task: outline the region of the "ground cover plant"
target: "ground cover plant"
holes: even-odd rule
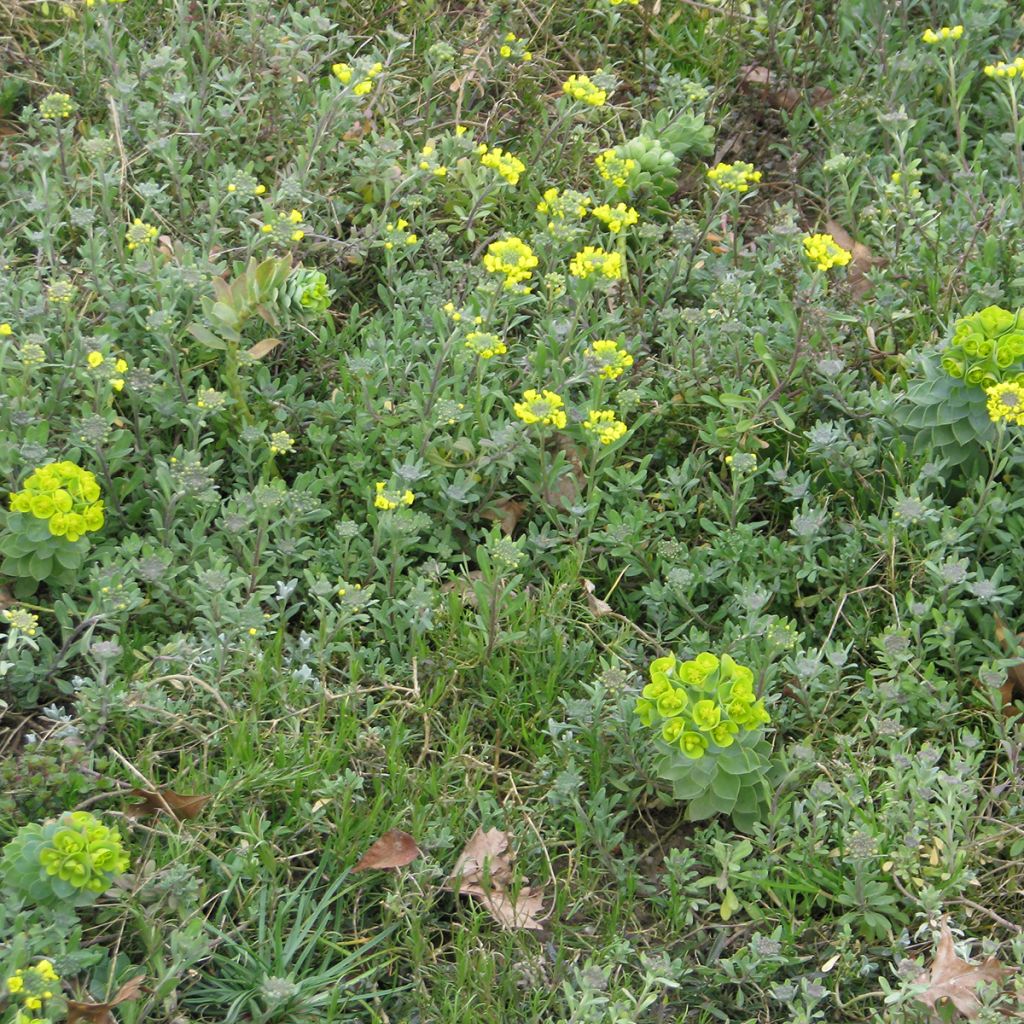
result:
[[[651,1022],[1007,1020],[1022,1012],[1024,797],[1022,778],[1024,507],[1024,128],[1020,116],[1024,23],[1003,1],[805,0],[278,3],[261,0],[8,0],[0,17],[0,922],[0,1012],[5,1022]]]

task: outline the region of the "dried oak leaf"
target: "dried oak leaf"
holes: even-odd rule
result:
[[[787,111],[792,111],[805,100],[812,107],[821,107],[831,102],[833,98],[831,91],[822,86],[816,86],[806,91],[790,86],[784,86],[779,83],[779,78],[766,67],[758,65],[748,65],[740,68],[740,87],[749,92],[756,92],[763,96],[768,106]]]
[[[826,232],[831,234],[837,244],[852,253],[852,258],[847,267],[847,284],[852,295],[856,298],[862,298],[871,290],[872,284],[866,277],[867,272],[877,266],[881,265],[883,261],[872,254],[868,247],[858,242],[835,220],[827,220],[825,227]]]
[[[916,998],[936,1012],[937,1004],[945,1004],[948,999],[963,1016],[971,1019],[977,1016],[980,1006],[976,991],[979,985],[986,982],[1001,983],[1008,970],[992,956],[980,965],[971,964],[956,956],[949,926],[944,919],[932,966],[915,979],[915,984],[928,986]]]
[[[353,872],[394,869],[407,865],[420,856],[421,852],[412,836],[401,830],[394,829],[387,832],[374,842],[354,867]]]
[[[142,995],[142,985],[145,980],[146,975],[140,975],[131,979],[119,988],[109,1001],[97,1003],[67,1000],[67,1024],[77,1024],[81,1021],[86,1021],[92,1024],[118,1024],[111,1011],[121,1003],[137,999]]]
[[[508,850],[510,837],[507,833],[497,829],[483,830],[478,828],[461,853],[448,880],[448,888],[457,893],[467,894],[477,898],[499,924],[506,928],[537,930],[544,928],[538,917],[543,908],[543,896],[524,883],[514,895],[509,888],[513,880],[512,857]]]
[[[169,813],[178,820],[189,820],[197,818],[211,797],[207,795],[189,795],[179,794],[167,788],[161,787],[157,792],[136,788],[131,791],[133,795],[141,798],[142,802],[131,806],[125,810],[126,816],[136,818],[163,813]]]

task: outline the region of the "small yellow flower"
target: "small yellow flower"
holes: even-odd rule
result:
[[[9,336],[13,335],[13,329],[10,324],[5,322],[6,323],[0,323],[0,336]]]
[[[353,93],[358,96],[364,96],[370,93],[372,89],[372,79],[367,78],[356,85],[353,90]]]
[[[937,31],[930,28],[925,30],[922,36],[922,40],[926,43],[932,45],[950,40],[958,40],[964,35],[964,28],[962,23],[951,27],[942,27]]]
[[[614,410],[608,409],[592,410],[583,424],[583,429],[595,435],[602,445],[610,445],[623,436],[628,431],[625,423],[617,419]]]
[[[6,979],[6,986],[9,994],[18,994],[24,989],[24,980],[21,971]]]
[[[136,217],[126,232],[125,238],[128,250],[133,252],[138,246],[150,243],[158,237],[158,229],[154,226],[146,223]]]
[[[593,342],[584,351],[584,356],[593,366],[599,377],[604,380],[615,380],[627,369],[633,365],[634,359],[630,353],[620,348],[617,342],[611,339],[599,339]]]
[[[803,244],[806,256],[810,262],[816,265],[818,270],[827,271],[835,266],[845,266],[850,263],[852,256],[851,252],[839,246],[831,234],[816,234],[803,237]]]
[[[278,431],[270,433],[269,446],[272,455],[278,455],[289,454],[295,451],[295,446],[294,439],[287,431]]]
[[[376,482],[375,489],[374,507],[383,511],[391,511],[403,506],[411,506],[414,502],[415,496],[411,490],[402,491],[388,488],[387,484],[383,482]]]
[[[507,348],[503,341],[498,335],[489,332],[471,331],[466,336],[465,347],[476,353],[481,358],[486,360],[498,355],[507,353]]]
[[[587,279],[595,274],[610,280],[616,280],[623,277],[623,261],[621,253],[614,251],[607,251],[600,247],[586,246],[571,259],[569,271],[574,278]]]
[[[88,353],[87,358],[87,362],[90,368],[95,369],[101,366],[104,361],[104,357],[101,352],[93,350]]]
[[[607,98],[606,90],[600,88],[586,75],[580,75],[572,74],[563,85],[563,92],[575,100],[596,107],[604,105]]]
[[[1003,382],[986,389],[987,403],[987,410],[991,421],[997,423],[1004,421],[1024,427],[1024,386],[1013,382]]]
[[[998,61],[994,64],[985,65],[983,69],[986,76],[990,77],[1009,78],[1024,77],[1024,57],[1018,56],[1012,61],[1006,62],[1002,61]]]
[[[332,65],[332,73],[343,85],[347,85],[351,80],[353,72],[349,64],[341,62]]]
[[[528,293],[530,289],[524,284],[532,278],[532,272],[539,262],[529,245],[516,236],[512,236],[490,244],[484,257],[484,267],[488,272],[505,275],[504,288],[522,293]]]
[[[618,188],[625,188],[638,164],[634,159],[620,157],[614,149],[609,149],[598,155],[595,159],[595,164],[602,179],[610,181]]]
[[[754,169],[752,165],[743,161],[737,161],[733,163],[720,163],[707,171],[707,177],[716,187],[723,191],[734,191],[740,193],[746,193],[749,189],[751,184],[755,184],[761,181],[761,172]]]
[[[484,143],[476,148],[482,165],[494,170],[511,185],[517,185],[526,168],[524,163],[512,154],[507,152],[500,147],[488,148]]]
[[[612,233],[619,233],[623,228],[638,224],[639,216],[636,210],[621,202],[613,206],[606,203],[596,207],[591,210],[592,215],[606,225]]]
[[[557,394],[548,390],[538,391],[531,389],[524,392],[521,402],[513,404],[514,414],[525,423],[551,426],[561,429],[565,427],[567,421],[562,398]]]

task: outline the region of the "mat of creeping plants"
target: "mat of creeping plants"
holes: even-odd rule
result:
[[[0,1024],[888,1024],[1015,1019],[1024,1012],[1024,174],[1024,20],[1003,0],[363,0],[6,0],[0,11],[0,1011]]]

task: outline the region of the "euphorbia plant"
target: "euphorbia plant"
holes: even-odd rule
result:
[[[763,733],[771,719],[762,701],[755,697],[753,672],[727,656],[703,652],[692,660],[681,662],[671,655],[654,660],[649,667],[650,681],[644,688],[635,709],[644,724],[656,731],[659,754],[656,769],[660,777],[672,783],[675,798],[686,801],[688,820],[704,819],[720,813],[729,813],[738,829],[750,829],[766,805],[768,791],[766,782],[771,748]]]

